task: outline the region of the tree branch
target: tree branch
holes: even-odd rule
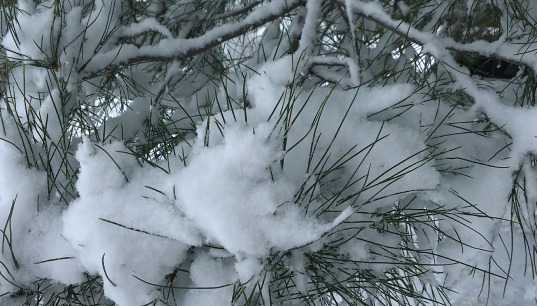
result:
[[[354,13],[368,20],[376,23],[410,41],[422,46],[431,43],[437,46],[443,46],[446,50],[472,55],[480,55],[494,58],[529,68],[534,70],[535,60],[527,57],[523,58],[526,53],[519,52],[515,44],[506,42],[498,41],[490,43],[481,40],[467,44],[457,43],[451,38],[442,38],[433,33],[425,33],[418,30],[407,23],[397,20],[392,19],[377,3],[371,2],[366,3],[361,1],[354,1],[352,9]],[[346,3],[340,0],[334,0],[341,5],[346,7]]]
[[[87,75],[85,79],[91,78],[97,76],[102,73],[102,70],[113,71],[123,67],[127,67],[142,63],[153,62],[171,62],[177,60],[181,60],[201,54],[215,47],[220,45],[224,42],[240,36],[279,18],[284,15],[305,4],[306,0],[288,0],[286,4],[282,5],[282,2],[272,2],[254,11],[241,22],[234,24],[226,24],[215,28],[200,37],[189,39],[164,39],[158,45],[141,47],[139,49],[135,46],[119,46],[115,49],[110,51],[105,54],[97,55],[92,59],[92,63],[87,66]],[[131,56],[122,56],[122,54],[134,54]]]

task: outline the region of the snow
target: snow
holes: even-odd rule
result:
[[[61,217],[61,207],[57,205],[46,205],[46,199],[38,197],[47,187],[45,174],[36,170],[26,168],[24,160],[20,154],[12,145],[2,141],[0,145],[0,173],[4,174],[0,176],[0,220],[7,226],[2,228],[9,240],[3,240],[3,252],[0,256],[1,260],[4,264],[0,272],[8,281],[2,281],[3,290],[11,290],[15,289],[10,281],[32,282],[35,276],[44,277],[53,277],[59,281],[67,283],[75,283],[80,281],[80,264],[76,261],[71,259],[54,261],[40,264],[35,263],[50,259],[64,257],[72,257],[76,254],[70,249],[69,245],[61,236],[62,228]],[[16,261],[12,260],[15,255]],[[13,250],[13,254],[8,249]]]
[[[104,259],[107,274],[115,285],[108,281],[104,284],[107,295],[121,305],[130,305],[143,301],[150,302],[154,288],[136,279],[133,275],[149,282],[158,282],[162,274],[171,270],[184,259],[190,245],[201,245],[201,240],[198,233],[190,228],[189,221],[184,219],[166,198],[155,198],[155,192],[141,184],[140,178],[132,173],[133,167],[139,167],[134,157],[120,152],[124,149],[122,144],[117,142],[99,149],[90,147],[89,139],[85,139],[85,144],[81,145],[76,157],[81,163],[81,172],[77,186],[80,196],[63,215],[63,236],[70,242],[85,270],[91,273],[98,273],[106,277],[102,263]],[[161,173],[148,168],[149,173],[145,173],[146,178],[157,178]],[[126,170],[125,175],[132,178],[128,184],[120,168]],[[102,180],[93,180],[97,174]],[[144,181],[150,186],[155,184],[149,181]],[[123,201],[117,201],[118,194]],[[113,162],[118,162],[119,169]],[[141,197],[146,194],[151,198]]]
[[[167,38],[172,40],[173,36],[169,29],[159,23],[156,19],[152,18],[147,18],[138,23],[135,23],[129,26],[124,28],[122,35],[127,36],[136,36],[148,31],[155,31],[159,32]]]
[[[307,2],[306,7],[307,14],[306,15],[304,27],[299,44],[299,54],[305,51],[310,55],[314,54],[315,50],[314,43],[316,40],[317,32],[316,34],[317,23],[319,19],[321,11],[321,7],[322,3],[320,0],[312,0]]]
[[[257,127],[255,136],[248,127],[236,129],[232,127],[224,129],[225,143],[210,149],[200,148],[200,152],[191,152],[193,156],[189,165],[174,181],[177,187],[178,201],[176,205],[192,219],[211,243],[217,243],[232,253],[262,258],[268,255],[271,249],[287,249],[305,244],[317,239],[326,229],[315,220],[302,215],[299,209],[291,205],[277,206],[293,199],[293,184],[284,179],[273,182],[267,169],[279,155],[273,143],[265,143],[272,126],[267,124]],[[200,180],[191,180],[194,175]]]
[[[205,255],[200,255],[192,264],[190,270],[190,275],[194,286],[202,288],[218,287],[230,284],[237,280],[237,275],[232,266],[226,264],[225,259],[212,258]],[[228,297],[233,293],[233,287],[231,286],[221,288],[206,290],[201,289],[189,291],[186,296],[184,304],[188,306],[205,305],[211,305],[220,306],[229,305]]]
[[[403,46],[390,35],[373,34],[359,51],[351,40],[363,39],[358,28],[342,44],[347,52],[326,56],[330,50],[316,47],[322,38],[318,28],[323,12],[323,1],[274,1],[256,6],[246,17],[220,24],[198,36],[186,35],[204,15],[198,12],[179,30],[172,33],[170,25],[156,17],[141,18],[128,24],[119,24],[122,2],[93,1],[90,12],[83,8],[85,1],[65,7],[65,28],[54,21],[54,1],[20,1],[18,39],[9,30],[2,34],[2,46],[13,63],[0,105],[0,228],[3,232],[0,274],[0,302],[17,303],[11,294],[21,288],[34,288],[38,278],[59,286],[83,284],[85,274],[99,276],[106,298],[121,306],[157,303],[168,289],[180,305],[230,305],[233,296],[241,302],[257,292],[266,305],[287,300],[272,301],[272,293],[286,290],[292,298],[324,290],[315,287],[317,256],[325,256],[327,280],[345,288],[362,281],[356,271],[366,271],[378,279],[392,279],[400,264],[417,263],[432,269],[417,273],[412,282],[448,286],[454,305],[486,304],[481,289],[483,270],[502,275],[512,266],[504,297],[502,278],[488,276],[493,287],[486,292],[491,305],[516,302],[520,305],[534,304],[537,283],[525,275],[523,235],[536,231],[537,174],[532,159],[537,151],[537,111],[531,106],[513,107],[511,92],[499,93],[496,82],[487,87],[456,62],[449,50],[500,57],[537,68],[537,56],[521,54],[520,39],[509,40],[505,33],[495,42],[460,43],[392,18],[379,1],[334,1],[347,9],[340,12],[354,28],[358,15],[367,19],[363,27],[382,25],[414,43],[406,57],[432,55],[437,66],[409,67],[426,76],[418,83],[388,69],[391,65],[408,71],[400,48],[397,58],[390,58],[393,51]],[[247,74],[231,66],[215,76],[188,77],[199,62],[186,67],[183,60],[208,49],[237,38],[233,33],[249,31],[266,50],[265,62],[253,51],[241,62]],[[93,120],[108,111],[96,112],[108,94],[121,96],[128,106],[113,116]],[[182,138],[167,157],[159,159],[152,155],[161,148],[151,142],[169,136]],[[125,73],[107,68],[157,57],[168,64],[165,70],[144,62]],[[149,126],[165,114],[174,121],[175,133],[159,135]],[[137,39],[149,32],[160,34],[154,44],[120,44],[127,35]],[[291,7],[300,7],[297,14],[268,26]],[[409,6],[400,0],[397,6],[405,16],[411,13]],[[52,61],[39,49],[59,51]],[[208,75],[223,67],[200,67]],[[291,38],[299,39],[296,51],[290,52]],[[26,56],[40,62],[17,65]],[[284,31],[290,31],[289,41],[278,41]],[[103,90],[111,81],[117,79],[120,86]],[[159,13],[159,3],[152,3],[147,9]],[[191,6],[193,1],[179,1],[176,6]],[[344,297],[337,293],[330,299],[342,302]],[[48,38],[61,33],[60,43]],[[492,255],[500,267],[491,267]],[[468,97],[472,105],[460,102]],[[515,192],[520,202],[512,202]]]
[[[105,124],[101,125],[99,128],[99,134],[102,140],[108,138],[115,139],[131,139],[138,133],[140,128],[149,115],[150,113],[150,100],[139,97],[134,99],[129,105],[127,110],[123,112],[117,117],[107,119]]]

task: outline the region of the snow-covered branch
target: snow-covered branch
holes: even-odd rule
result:
[[[450,37],[441,37],[433,33],[420,31],[403,21],[392,19],[379,3],[375,2],[365,2],[357,0],[349,0],[345,2],[340,0],[336,0],[340,6],[348,7],[353,13],[376,23],[383,28],[387,29],[396,33],[407,40],[422,46],[429,45],[434,45],[435,48],[444,48],[448,50],[470,55],[480,55],[495,58],[537,70],[537,57],[529,50],[534,50],[537,43],[528,43],[524,41],[506,41],[503,35],[498,41],[492,42],[488,42],[481,40],[465,44],[456,42]]]
[[[112,71],[120,67],[126,67],[142,63],[151,62],[171,62],[177,60],[183,60],[203,53],[213,48],[221,45],[222,43],[243,35],[246,33],[277,19],[300,6],[305,4],[305,0],[289,0],[287,1],[277,1],[271,2],[257,8],[240,22],[221,25],[211,30],[199,37],[188,39],[178,38],[161,40],[157,45],[137,47],[136,46],[122,45],[111,50],[103,54],[97,54],[87,66],[82,67],[79,71],[91,76],[103,70]]]

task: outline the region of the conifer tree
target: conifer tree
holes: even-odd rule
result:
[[[537,151],[536,117],[537,17],[536,0],[306,0],[0,0],[0,222],[3,226],[0,259],[0,304],[5,305],[462,305],[508,304],[531,305],[535,304],[537,175],[534,164]]]

